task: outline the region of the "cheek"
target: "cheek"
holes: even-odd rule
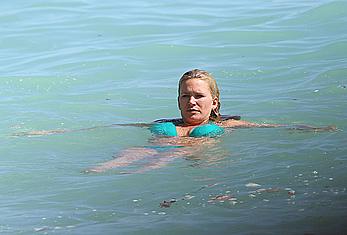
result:
[[[211,99],[205,99],[207,100],[203,100],[205,101],[203,102],[205,107],[212,107],[213,105],[213,100]]]
[[[185,104],[184,100],[183,99],[179,99],[178,102],[179,106],[184,106]]]

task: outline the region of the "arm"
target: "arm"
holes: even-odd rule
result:
[[[227,120],[226,120],[219,123],[220,126],[227,128],[227,127],[236,128],[250,128],[254,127],[261,128],[280,127],[284,126],[286,125],[276,124],[268,124],[262,123],[262,124],[250,122],[242,120],[238,120],[231,119]]]
[[[12,136],[26,136],[30,137],[35,136],[41,136],[46,135],[59,134],[69,132],[72,130],[60,129],[56,129],[58,130],[40,130],[36,131],[20,132],[12,134]]]
[[[75,129],[66,129],[46,130],[37,130],[24,132],[20,132],[12,134],[12,136],[29,136],[27,137],[36,136],[42,136],[47,135],[60,134],[70,132],[74,132],[87,131],[96,129],[101,128],[106,128],[116,126],[120,126],[139,127],[148,127],[152,124],[148,123],[131,123],[125,124],[127,123],[123,124],[115,124],[100,126],[96,126],[87,128]]]
[[[236,120],[226,120],[219,123],[218,124],[223,127],[226,128],[266,128],[281,127],[285,127],[289,130],[307,131],[320,132],[333,131],[337,131],[337,130],[336,126],[330,125],[331,126],[316,127],[308,125],[294,125],[274,124],[266,124],[264,123],[260,124],[246,121]]]

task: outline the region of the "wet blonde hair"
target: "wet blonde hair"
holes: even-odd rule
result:
[[[221,104],[220,103],[220,94],[218,86],[216,81],[211,74],[206,71],[197,69],[194,69],[183,74],[179,81],[178,90],[178,96],[180,96],[181,83],[182,85],[183,81],[185,81],[191,79],[197,79],[202,80],[207,82],[209,86],[212,98],[218,97],[218,104],[216,108],[212,110],[210,115],[209,120],[216,122],[220,121],[221,120],[220,109]]]

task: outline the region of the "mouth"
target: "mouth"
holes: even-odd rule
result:
[[[200,111],[196,109],[195,109],[188,109],[187,111],[191,113],[196,113]]]

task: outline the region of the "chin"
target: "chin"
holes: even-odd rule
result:
[[[191,125],[198,125],[202,123],[206,122],[205,118],[206,118],[203,114],[202,116],[201,113],[182,113],[181,111],[181,116],[185,123]],[[207,117],[207,122],[208,122],[209,117],[208,119]]]
[[[205,121],[199,118],[195,118],[189,117],[191,118],[186,118],[184,119],[186,124],[194,125],[198,125],[204,122]]]

